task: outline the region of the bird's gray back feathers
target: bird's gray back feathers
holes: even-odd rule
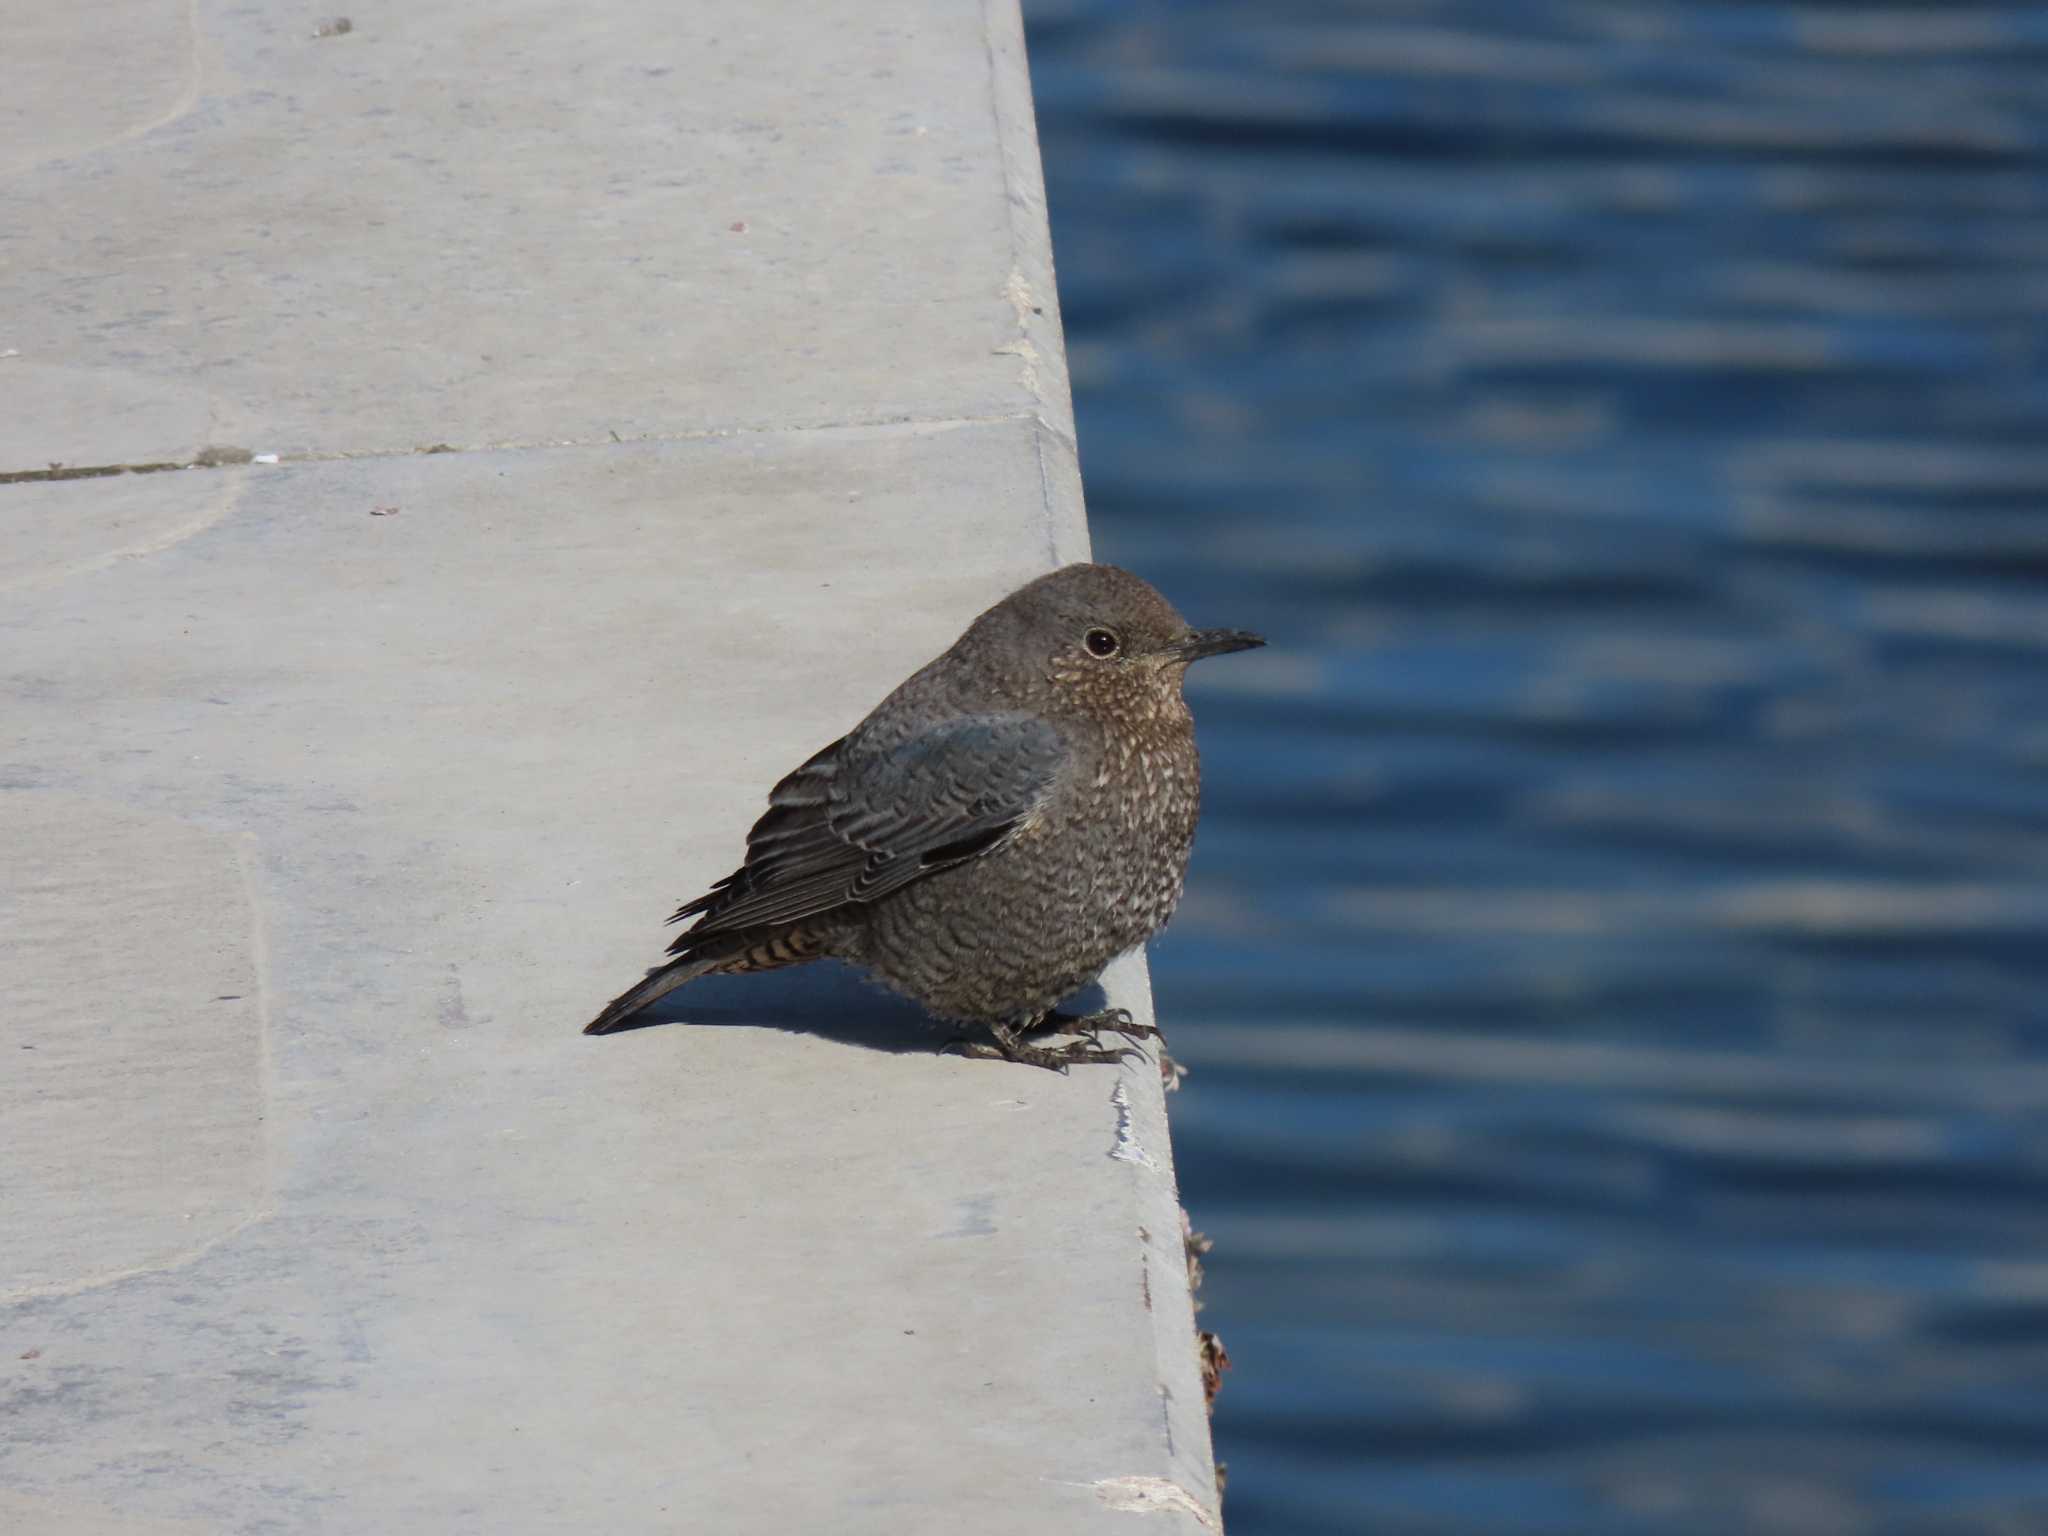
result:
[[[678,954],[714,935],[819,916],[843,907],[872,903],[919,878],[999,849],[1037,812],[1069,766],[1069,744],[1045,719],[1018,713],[987,713],[939,720],[909,734],[857,731],[815,755],[775,786],[768,811],[753,827],[742,867],[703,896],[677,910],[672,922],[698,915],[699,921],[670,948]]]

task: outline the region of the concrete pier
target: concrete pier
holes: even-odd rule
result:
[[[933,1054],[942,1035],[910,1009],[829,968],[698,984],[665,1006],[676,1024],[586,1040],[583,1020],[659,955],[668,908],[728,871],[775,775],[835,736],[1002,591],[1087,549],[1022,42],[1013,0],[761,0],[745,6],[426,0],[366,7],[89,0],[0,10],[12,84],[0,103],[0,1266],[0,1530],[27,1536],[193,1536],[267,1532],[1199,1532],[1218,1524],[1162,1099],[1149,1062],[1054,1074]],[[1110,998],[1148,1015],[1142,963],[1113,971]]]

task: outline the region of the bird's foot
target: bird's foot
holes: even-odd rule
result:
[[[1035,1066],[1065,1074],[1071,1064],[1118,1063],[1128,1054],[1141,1054],[1128,1045],[1113,1049],[1101,1047],[1094,1033],[1060,1047],[1052,1048],[1031,1045],[1022,1038],[1025,1031],[998,1024],[990,1027],[995,1043],[960,1038],[950,1042],[941,1050],[979,1059],[1007,1060]]]
[[[1031,1034],[1054,1033],[1079,1035],[1099,1045],[1099,1036],[1107,1031],[1131,1039],[1161,1037],[1158,1025],[1137,1023],[1128,1009],[1113,1007],[1087,1015],[1074,1015],[1053,1011],[1022,1032]]]

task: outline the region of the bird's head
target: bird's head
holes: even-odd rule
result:
[[[1187,665],[1199,659],[1264,645],[1261,636],[1238,630],[1192,628],[1162,595],[1136,575],[1110,565],[1073,563],[1021,587],[977,620],[968,637],[1015,668],[1018,677],[1090,713],[1137,710],[1146,714],[1163,705],[1177,708]]]

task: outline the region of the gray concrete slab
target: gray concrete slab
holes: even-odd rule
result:
[[[40,1533],[467,1531],[1054,1532],[1212,1529],[1209,1455],[1160,1087],[1144,1063],[1055,1075],[934,1054],[939,1034],[913,1010],[831,968],[697,984],[672,1000],[681,1023],[594,1041],[577,1033],[591,1009],[658,956],[667,906],[728,870],[774,776],[841,730],[1001,591],[1086,549],[1017,22],[1010,4],[756,5],[714,27],[700,8],[407,5],[319,39],[306,12],[200,3],[37,10],[18,33],[37,87],[0,108],[0,548],[0,1530]],[[284,461],[84,479],[21,478],[64,466],[184,461],[226,442]],[[1108,979],[1115,1001],[1148,1011],[1141,960]]]
[[[1158,1092],[1147,1067],[1053,1075],[933,1054],[938,1037],[916,1012],[834,971],[706,982],[679,997],[682,1025],[594,1041],[575,1032],[592,1007],[656,956],[665,905],[725,871],[774,774],[841,730],[982,605],[1079,541],[1070,518],[976,515],[1036,482],[1042,427],[1024,420],[191,472],[236,487],[231,512],[161,550],[17,588],[0,615],[8,732],[0,816],[9,844],[0,1116],[9,1150],[0,1486],[48,1500],[74,1493],[144,1516],[254,1531],[281,1500],[293,1529],[601,1528],[890,1531],[1119,1529],[1100,1487],[1134,1476],[1200,1489],[1208,1455]],[[9,540],[31,545],[107,482],[10,486],[0,507]],[[1143,1008],[1143,971],[1130,967],[1115,996]]]
[[[700,8],[412,5],[315,40],[305,11],[201,3],[5,9],[22,88],[0,116],[0,1132],[0,1527],[9,1532],[1017,1532],[1212,1529],[1208,1445],[1159,1082],[1144,1063],[1061,1076],[935,1055],[931,1024],[839,970],[699,983],[673,1000],[679,1024],[590,1041],[577,1026],[660,951],[662,912],[727,870],[773,776],[840,731],[1004,589],[1086,550],[1022,54],[1012,5],[756,6],[713,23]],[[284,461],[59,480],[62,467],[186,463],[215,443]],[[1115,1001],[1148,1012],[1136,958],[1109,977]]]
[[[346,35],[315,36],[320,14],[305,6],[210,0],[98,0],[56,9],[15,0],[4,9],[11,87],[0,107],[0,345],[10,409],[0,415],[0,471],[177,459],[213,442],[287,454],[631,438],[680,430],[873,422],[1064,409],[1057,342],[1027,91],[1010,0],[789,0],[719,8],[637,0],[504,0],[484,8],[437,0],[356,9]]]

